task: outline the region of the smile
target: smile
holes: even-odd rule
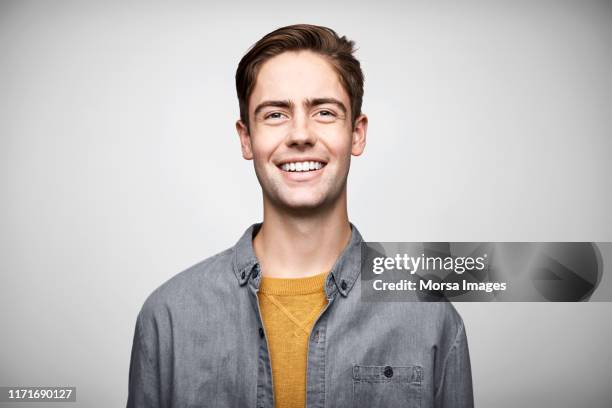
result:
[[[320,169],[325,166],[325,163],[316,161],[305,161],[301,162],[290,162],[284,163],[278,166],[284,171],[289,172],[306,172],[315,171]]]

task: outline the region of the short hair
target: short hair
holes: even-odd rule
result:
[[[361,112],[364,78],[359,61],[354,57],[355,43],[344,36],[340,37],[335,31],[327,27],[305,24],[299,24],[279,28],[265,35],[251,47],[239,62],[235,79],[240,111],[240,119],[249,128],[249,119],[248,102],[254,87],[259,69],[263,63],[272,58],[285,52],[307,50],[314,52],[325,57],[339,76],[340,81],[350,100],[352,126]]]

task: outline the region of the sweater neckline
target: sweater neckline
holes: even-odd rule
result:
[[[324,292],[324,282],[329,272],[325,272],[320,274],[301,278],[279,278],[262,276],[259,288],[259,291],[266,294],[291,296],[289,295],[302,295],[320,292]]]

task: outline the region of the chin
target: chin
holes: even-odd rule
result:
[[[322,210],[338,200],[335,194],[322,194],[321,192],[317,193],[312,192],[309,194],[290,194],[278,196],[276,198],[277,205],[290,211],[299,212],[312,212],[318,210]]]
[[[317,210],[321,210],[332,205],[338,200],[342,194],[342,186],[328,185],[328,183],[320,183],[323,185],[313,186],[291,187],[285,186],[281,183],[273,183],[271,188],[264,192],[264,199],[271,203],[276,208],[290,212],[311,212]]]
[[[308,211],[315,210],[319,208],[324,204],[324,200],[315,200],[311,198],[306,200],[280,200],[281,206],[290,210],[299,211]]]
[[[275,204],[273,205],[280,209],[285,209],[291,211],[307,211],[314,210],[324,205],[326,201],[326,196],[312,192],[309,193],[305,192],[293,192],[287,193],[268,195],[268,200]]]

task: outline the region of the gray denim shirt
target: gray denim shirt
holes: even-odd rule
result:
[[[260,266],[253,251],[252,240],[260,225],[256,224],[248,229],[235,246],[207,259],[170,279],[149,296],[137,318],[130,365],[128,407],[274,407],[274,400],[270,358],[257,298],[261,277]],[[361,236],[353,225],[351,240],[326,278],[325,289],[328,303],[314,324],[308,346],[306,407],[448,407],[457,408],[473,406],[470,360],[463,321],[449,302],[362,302],[360,288]]]

